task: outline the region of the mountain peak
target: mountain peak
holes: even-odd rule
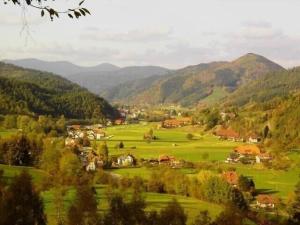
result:
[[[248,53],[244,55],[233,61],[234,64],[238,64],[246,66],[246,65],[250,65],[250,64],[254,65],[254,63],[264,64],[266,66],[275,70],[279,70],[284,69],[283,67],[276,63],[261,55],[253,53]]]

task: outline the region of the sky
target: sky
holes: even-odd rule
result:
[[[233,60],[245,54],[250,52],[262,55],[288,68],[300,65],[300,0],[294,0],[85,0],[84,6],[90,10],[93,15],[78,19],[71,20],[64,16],[52,22],[46,17],[41,18],[40,12],[34,9],[24,9],[11,5],[0,4],[0,59],[11,59],[34,58],[51,61],[65,60],[79,65],[90,66],[106,62],[121,66],[144,65],[153,65],[162,66],[174,69],[189,65],[222,60]],[[59,0],[57,7],[62,9],[71,7],[77,4],[77,0]]]

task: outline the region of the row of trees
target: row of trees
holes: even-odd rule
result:
[[[27,133],[41,134],[53,136],[56,136],[61,135],[65,133],[66,124],[66,120],[64,116],[59,117],[61,118],[56,119],[50,116],[40,116],[37,118],[25,115],[7,115],[2,118],[2,122],[1,123],[3,128],[8,129],[18,129],[24,133],[29,134]]]

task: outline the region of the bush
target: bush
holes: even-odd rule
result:
[[[192,140],[194,137],[194,135],[190,133],[189,132],[186,136],[186,137],[188,140]]]

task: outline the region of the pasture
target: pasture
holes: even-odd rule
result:
[[[299,180],[300,168],[296,166],[286,171],[278,170],[273,170],[265,168],[261,165],[224,164],[223,162],[234,147],[241,144],[236,142],[224,141],[219,140],[215,137],[209,134],[203,134],[200,129],[189,127],[185,127],[173,129],[156,129],[157,123],[150,123],[144,124],[109,127],[107,130],[107,135],[113,135],[112,139],[108,141],[110,154],[115,155],[129,153],[133,154],[138,158],[157,158],[163,154],[175,156],[178,159],[182,159],[193,162],[214,161],[219,161],[221,165],[236,168],[237,172],[253,179],[259,192],[274,194],[284,199],[293,191],[296,184]],[[134,176],[142,176],[146,178],[150,176],[152,169],[143,167],[139,168],[128,168],[113,170],[113,172],[121,175]],[[159,139],[148,143],[143,140],[143,134],[148,131],[151,127],[155,134]],[[126,148],[118,150],[114,147],[122,140]],[[189,140],[185,137],[187,133],[191,133],[195,136],[194,140]],[[299,156],[294,153],[290,158],[299,163]],[[188,174],[192,174],[198,172],[194,170],[182,171]],[[208,158],[204,159],[203,154],[208,152]]]
[[[134,155],[138,158],[146,158],[144,159],[157,158],[164,154],[174,156],[178,159],[183,159],[187,161],[196,162],[208,160],[224,160],[233,147],[237,146],[237,143],[231,142],[220,141],[215,137],[211,135],[200,135],[200,130],[192,127],[169,129],[163,129],[165,128],[156,129],[157,125],[156,123],[151,123],[149,124],[127,125],[110,127],[106,129],[108,135],[114,135],[111,139],[107,141],[111,155],[115,155],[127,153],[130,153]],[[159,139],[148,143],[143,138],[144,133],[148,132],[152,127],[154,134]],[[125,149],[116,149],[115,146],[121,141],[125,144]],[[193,140],[187,140],[186,135],[191,132],[195,136]],[[203,159],[203,153],[208,153],[208,159]]]

